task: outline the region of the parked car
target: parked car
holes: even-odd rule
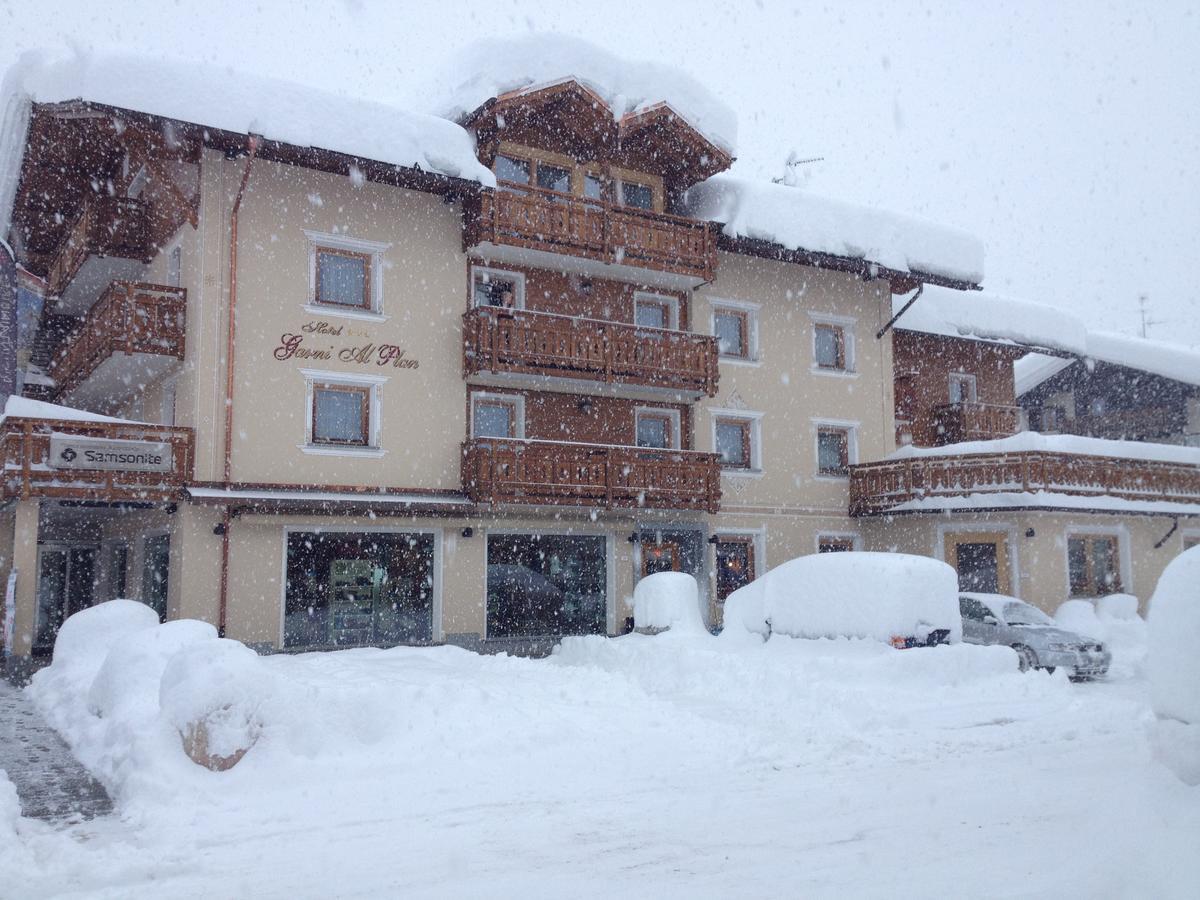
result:
[[[1107,673],[1112,656],[1102,643],[1060,627],[1044,612],[1016,598],[1004,595],[983,593],[961,593],[959,601],[962,623],[963,640],[968,643],[1010,646],[1017,652],[1021,671],[1038,668],[1053,672],[1058,666],[1069,670],[1072,678],[1078,680],[1101,677]]]

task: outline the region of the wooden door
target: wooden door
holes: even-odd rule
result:
[[[1012,594],[1012,589],[1008,550],[1007,535],[1003,532],[954,532],[945,534],[944,558],[958,573],[960,590],[987,593]]]

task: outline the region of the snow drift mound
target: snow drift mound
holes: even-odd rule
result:
[[[679,572],[658,572],[641,579],[636,586],[634,594],[634,621],[638,630],[685,632],[696,634],[707,634],[700,605],[698,588],[695,578],[690,574]]]
[[[961,641],[961,619],[958,607],[957,575],[949,565],[927,557],[871,552],[806,555],[783,564],[730,595],[725,601],[725,634],[751,632],[768,637],[774,632],[802,638],[841,637],[871,638],[886,642],[897,636],[924,636],[934,629],[948,629],[950,642]]]
[[[1183,780],[1192,785],[1200,784],[1200,651],[1200,553],[1200,547],[1194,547],[1180,555],[1165,568],[1151,599],[1148,620],[1148,672],[1150,680],[1152,706],[1159,719],[1153,733],[1156,755]]]
[[[1144,668],[1146,656],[1146,623],[1137,613],[1139,602],[1134,595],[1116,594],[1100,598],[1095,601],[1080,599],[1068,600],[1061,604],[1054,615],[1055,622],[1064,629],[1102,642],[1113,655],[1108,675],[1109,679],[1139,676]]]

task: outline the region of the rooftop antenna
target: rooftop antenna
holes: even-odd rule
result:
[[[1139,312],[1141,321],[1140,334],[1142,338],[1148,338],[1149,327],[1160,324],[1164,324],[1163,320],[1155,320],[1149,317],[1148,295],[1142,293],[1139,297]]]
[[[824,160],[824,157],[815,157],[800,159],[794,150],[792,151],[785,162],[784,175],[772,179],[772,183],[794,186],[798,183],[797,170],[801,166]]]

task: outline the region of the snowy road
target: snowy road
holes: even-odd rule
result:
[[[1057,676],[996,673],[996,660],[964,648],[904,652],[812,642],[773,642],[754,651],[641,639],[582,643],[546,662],[480,657],[454,649],[359,651],[265,660],[274,687],[263,703],[263,738],[235,770],[218,775],[166,757],[173,748],[149,739],[133,744],[128,759],[94,762],[117,787],[121,816],[57,831],[27,821],[5,869],[18,873],[4,897],[611,896],[702,897],[840,896],[1189,897],[1200,895],[1200,792],[1185,787],[1150,757],[1145,684],[1138,679],[1076,686]]]

